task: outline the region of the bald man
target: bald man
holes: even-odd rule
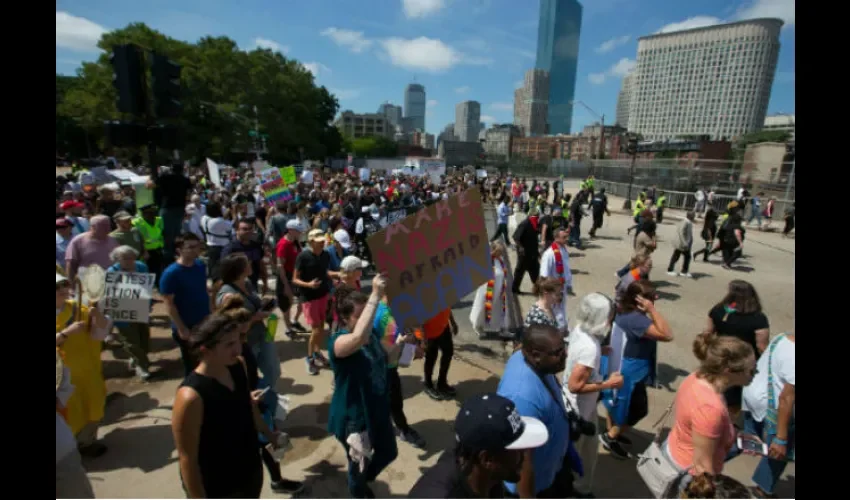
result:
[[[86,267],[96,264],[105,270],[112,264],[110,253],[119,246],[118,241],[110,236],[111,222],[107,216],[103,215],[92,216],[90,230],[76,236],[71,241],[66,251],[66,270],[69,280],[73,283],[80,267]]]

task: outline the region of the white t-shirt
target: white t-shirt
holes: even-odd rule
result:
[[[768,350],[763,353],[757,364],[757,373],[751,383],[743,389],[743,409],[751,413],[752,417],[759,422],[763,421],[766,415],[768,406],[768,363],[770,358],[771,364],[770,368],[773,379],[775,405],[778,410],[779,398],[785,384],[795,385],[795,343],[785,337],[779,340],[771,357]]]
[[[201,220],[201,227],[206,234],[206,242],[207,246],[211,246],[224,247],[232,241],[233,237],[233,230],[231,221],[218,217],[214,218],[204,215]]]
[[[587,383],[600,383],[603,379],[599,371],[601,360],[601,348],[599,340],[575,327],[569,336],[568,356],[566,362],[566,366],[563,376],[564,394],[569,402],[578,412],[583,419],[590,421],[595,421],[595,415],[598,398],[598,393],[594,392],[579,394],[572,394],[568,388],[568,380],[573,371],[576,364],[587,367],[592,368],[592,373]]]

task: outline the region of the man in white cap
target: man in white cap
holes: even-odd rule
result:
[[[515,483],[519,481],[525,460],[529,459],[529,451],[544,445],[549,440],[549,433],[545,425],[537,418],[520,416],[513,401],[494,393],[472,396],[465,401],[456,418],[454,427],[457,444],[454,452],[445,452],[435,466],[425,472],[408,494],[408,498],[506,498],[505,482]]]

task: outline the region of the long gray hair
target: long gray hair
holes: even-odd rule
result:
[[[614,310],[614,303],[611,298],[601,293],[596,292],[585,296],[581,299],[576,317],[575,327],[592,336],[601,339],[606,336],[610,328],[611,317]]]

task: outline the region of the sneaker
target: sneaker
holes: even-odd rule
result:
[[[432,399],[436,401],[442,401],[446,399],[443,393],[437,391],[434,387],[429,385],[425,385],[424,390],[425,394],[429,396]]]
[[[680,275],[677,272],[673,271],[669,271],[668,270],[667,275],[675,277]]]
[[[313,359],[315,363],[321,368],[329,368],[329,360],[320,352],[318,351],[313,354]]]
[[[310,331],[297,321],[296,321],[292,323],[292,329],[298,332],[303,333],[307,333]]]
[[[690,279],[693,279],[693,275],[690,273],[683,273],[685,274],[680,274],[679,276]]]
[[[136,375],[143,381],[148,381],[151,379],[152,375],[149,371],[137,366],[134,370]]]
[[[285,331],[285,335],[291,340],[297,340],[298,336],[296,332],[292,329],[286,329]]]
[[[273,481],[269,484],[272,490],[277,493],[290,494],[296,494],[302,491],[304,487],[303,483],[298,481],[290,480],[282,478],[280,481]]]
[[[602,444],[604,449],[606,450],[615,458],[623,460],[630,458],[629,454],[622,446],[619,442],[613,439],[605,432],[599,434],[599,439]]]
[[[425,441],[413,428],[409,428],[405,431],[398,432],[398,437],[403,441],[407,442],[416,448],[424,449],[426,445]]]
[[[307,373],[311,375],[318,375],[319,371],[319,370],[315,363],[314,358],[310,357],[308,357],[305,361],[306,363]]]
[[[625,446],[630,446],[632,445],[632,441],[628,438],[622,435],[619,435],[616,440],[621,444]]]
[[[446,396],[446,400],[454,397],[458,394],[455,388],[447,384],[439,384],[438,382],[436,390]]]

